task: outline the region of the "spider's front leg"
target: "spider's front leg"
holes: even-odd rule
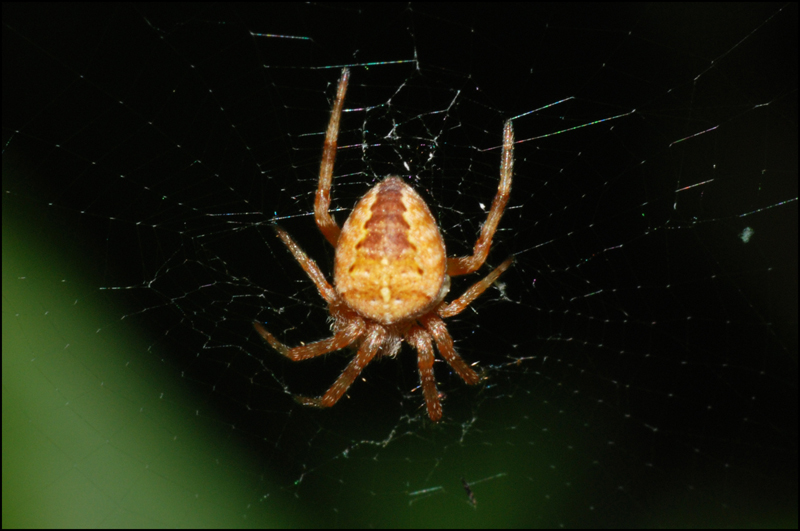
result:
[[[485,261],[492,244],[492,240],[509,199],[513,173],[514,136],[512,123],[509,119],[505,124],[503,135],[503,144],[500,169],[500,179],[497,192],[486,220],[482,226],[480,235],[474,245],[473,255],[460,257],[452,257],[448,259],[447,274],[452,277],[471,273],[481,267]]]
[[[349,78],[349,69],[344,67],[338,85],[336,99],[333,106],[330,119],[325,138],[317,192],[315,198],[315,219],[319,229],[332,246],[336,247],[340,233],[340,228],[329,212],[331,198],[330,193],[334,163],[336,155],[341,115]]]

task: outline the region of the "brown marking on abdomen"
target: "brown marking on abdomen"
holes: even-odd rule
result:
[[[406,208],[402,201],[404,183],[400,179],[390,178],[378,183],[375,203],[371,207],[371,216],[364,226],[366,233],[365,238],[357,244],[356,248],[370,258],[379,258],[396,259],[406,250],[414,248],[408,241],[409,226],[403,216]]]

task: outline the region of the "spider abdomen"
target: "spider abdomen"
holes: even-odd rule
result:
[[[446,293],[445,275],[447,263],[443,238],[429,209],[417,192],[398,177],[388,177],[369,190],[357,203],[343,227],[336,246],[334,273],[335,288],[346,304],[363,316],[386,325],[424,313],[440,302]]]

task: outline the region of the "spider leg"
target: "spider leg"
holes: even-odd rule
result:
[[[449,334],[445,325],[441,318],[433,313],[429,313],[418,319],[421,323],[433,336],[439,351],[442,356],[459,376],[469,385],[474,385],[480,381],[480,377],[455,351],[452,338]]]
[[[369,328],[358,352],[328,391],[321,397],[315,397],[295,396],[295,400],[304,405],[319,407],[331,407],[342,397],[362,371],[370,362],[379,350],[387,334],[385,328],[379,325],[374,325]]]
[[[466,308],[490,286],[494,283],[505,270],[510,266],[513,261],[513,256],[507,259],[484,278],[474,284],[461,296],[450,303],[441,305],[436,312],[443,318],[448,318],[458,314]]]
[[[327,281],[324,275],[314,260],[308,257],[305,253],[292,239],[286,231],[281,228],[276,226],[274,228],[278,236],[290,251],[294,257],[315,284],[320,294],[330,306],[338,299],[334,289]]]
[[[291,348],[280,342],[257,321],[253,323],[256,330],[276,351],[293,361],[299,361],[312,358],[341,349],[353,343],[363,334],[365,329],[363,321],[359,320],[353,320],[342,330],[336,333],[333,337],[305,345]]]
[[[349,78],[349,69],[344,68],[339,81],[335,100],[325,138],[317,192],[315,198],[315,219],[319,229],[332,246],[336,247],[340,232],[340,228],[329,212],[331,198],[330,193],[333,170],[336,154],[340,119]]]
[[[442,409],[436,384],[433,370],[434,360],[434,355],[432,345],[432,339],[429,333],[418,326],[414,326],[406,335],[408,342],[418,351],[418,367],[420,378],[420,382],[425,400],[428,413],[432,421],[437,422],[442,418]]]
[[[470,273],[477,270],[485,261],[491,247],[492,239],[509,199],[513,173],[513,150],[514,138],[512,124],[510,120],[505,123],[503,138],[500,173],[500,180],[497,193],[494,199],[489,213],[474,246],[474,253],[470,256],[448,258],[447,273],[451,277]]]

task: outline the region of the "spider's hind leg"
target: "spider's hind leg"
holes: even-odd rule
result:
[[[442,408],[436,384],[433,370],[433,366],[435,359],[432,344],[432,339],[429,333],[419,326],[414,326],[407,334],[407,341],[417,350],[418,356],[418,367],[420,379],[420,383],[427,408],[428,414],[432,421],[437,422],[442,418]]]
[[[469,366],[456,352],[454,347],[452,338],[449,334],[445,325],[441,318],[432,313],[421,317],[420,321],[427,331],[433,336],[440,354],[457,374],[469,385],[474,385],[480,382],[481,378],[478,373]]]
[[[370,362],[380,349],[386,336],[386,331],[381,325],[373,325],[367,332],[358,352],[335,382],[322,397],[309,397],[296,395],[295,400],[304,405],[316,407],[331,407],[339,401],[362,371]]]
[[[312,358],[344,348],[356,341],[363,333],[365,329],[363,321],[357,320],[353,320],[350,325],[335,334],[333,337],[305,345],[291,348],[280,342],[257,321],[253,323],[256,330],[276,351],[293,361],[299,361]]]

